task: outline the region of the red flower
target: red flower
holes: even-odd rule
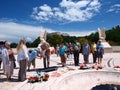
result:
[[[49,77],[48,73],[47,75],[46,73],[45,76],[41,76],[41,75],[34,77],[32,77],[32,76],[28,78],[28,82],[31,83],[39,82],[43,81],[47,81]]]
[[[93,69],[96,67],[94,65],[90,67]]]
[[[80,69],[84,68],[83,64],[82,66],[81,64]]]
[[[47,78],[48,80],[49,76],[48,74],[47,74],[45,74],[45,78]]]
[[[28,80],[31,81],[35,81],[39,78],[35,77],[29,77]]]
[[[114,66],[114,68],[120,68],[120,66]]]
[[[81,66],[80,64],[80,69],[84,69],[82,68],[86,67],[86,64],[82,64]]]

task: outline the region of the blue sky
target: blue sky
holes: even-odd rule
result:
[[[42,30],[46,30],[49,32],[54,32],[59,31],[63,33],[67,33],[72,36],[83,36],[88,35],[94,32],[97,32],[98,27],[103,28],[107,30],[117,25],[120,25],[120,19],[119,21],[120,15],[120,0],[0,0],[0,40],[7,40],[11,42],[18,42],[20,38],[25,38],[30,41],[32,41],[37,38],[40,34],[41,29]]]

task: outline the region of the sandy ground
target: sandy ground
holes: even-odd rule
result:
[[[18,73],[19,67],[17,62],[16,61],[17,66],[14,70],[14,75],[13,73],[12,80],[10,81],[6,81],[6,77],[5,76],[3,73],[2,69],[0,69],[0,90],[9,90],[16,86],[20,84],[21,82],[18,81]],[[103,62],[102,65],[105,66],[108,60],[111,59],[115,60],[114,64],[119,64],[120,64],[120,63],[118,63],[119,61],[119,59],[120,53],[108,53],[104,54]],[[60,57],[58,57],[54,54],[52,54],[51,57],[50,67],[58,66],[62,66],[60,64]],[[42,70],[43,68],[43,62],[42,58],[41,60],[37,58],[36,61],[36,69],[38,70]],[[32,66],[31,65],[31,70],[28,72],[27,70],[27,77],[28,77],[34,74],[35,73],[37,72],[35,71],[34,71]],[[74,63],[73,60],[74,59],[70,60],[67,60],[67,64],[69,67],[69,65],[73,67],[76,67],[72,64]],[[80,63],[83,63],[83,55],[80,54]],[[90,63],[92,63],[92,56],[91,53],[89,59]]]

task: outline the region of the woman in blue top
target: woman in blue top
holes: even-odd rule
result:
[[[67,49],[67,48],[64,44],[63,42],[60,47],[60,55],[62,67],[64,67],[66,64],[66,57],[65,52]]]
[[[102,60],[104,52],[104,48],[102,44],[101,45],[101,40],[99,40],[96,48],[97,50],[97,52],[98,64],[101,64],[102,62]]]

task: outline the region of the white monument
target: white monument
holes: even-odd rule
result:
[[[42,30],[41,32],[40,30],[40,40],[44,39],[46,42],[46,38],[47,32],[46,30]]]
[[[105,37],[106,39],[105,29],[102,29],[98,28],[99,38],[99,40],[103,41],[102,42],[103,47],[104,45],[104,51],[105,53],[109,53],[112,52],[112,48],[108,42],[106,42]]]

